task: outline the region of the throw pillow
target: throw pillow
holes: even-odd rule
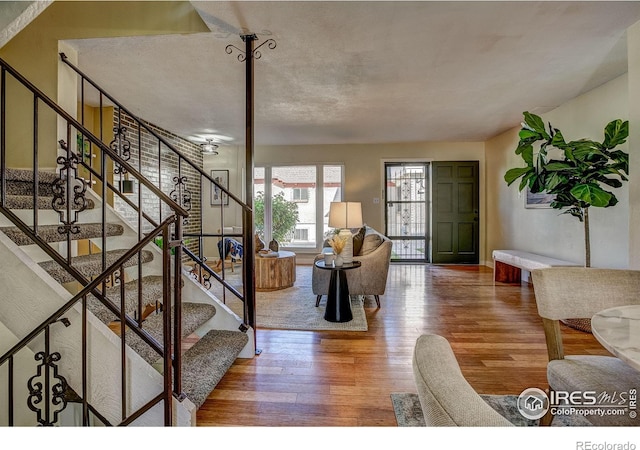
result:
[[[372,252],[376,249],[381,245],[383,241],[379,234],[375,233],[371,233],[365,235],[361,249],[360,256],[366,255]]]
[[[353,235],[353,255],[360,255],[365,235],[366,230],[364,226],[358,230],[358,232]]]

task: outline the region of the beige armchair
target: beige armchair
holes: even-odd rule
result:
[[[555,267],[531,271],[538,312],[542,318],[549,359],[547,367],[547,376],[550,390],[571,392],[578,391],[594,391],[599,395],[605,392],[610,395],[616,395],[637,388],[640,383],[640,373],[616,357],[593,355],[565,355],[563,345],[561,320],[576,317],[591,317],[601,310],[617,306],[640,304],[640,270],[601,269],[578,267]],[[640,419],[627,415],[591,415],[586,418],[595,425],[610,426],[640,426]],[[548,422],[550,418],[548,414],[543,421]]]
[[[480,426],[511,426],[514,425],[487,404],[483,399],[467,381],[461,371],[456,358],[449,343],[444,337],[433,334],[425,334],[418,338],[415,345],[412,364],[415,382],[426,426],[463,426],[467,427]]]
[[[380,307],[380,300],[379,296],[385,293],[391,254],[392,244],[391,240],[370,227],[366,227],[366,229],[360,254],[355,254],[353,260],[361,262],[362,266],[358,269],[345,271],[350,295],[373,295],[376,301],[377,306]],[[331,271],[319,269],[314,265],[312,276],[312,285],[313,293],[317,296],[316,307],[320,303],[322,295],[328,295],[329,284]],[[316,255],[314,262],[322,259],[324,255]]]

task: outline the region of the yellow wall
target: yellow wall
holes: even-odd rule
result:
[[[272,146],[255,146],[255,165],[281,165],[326,163],[327,164],[344,164],[345,172],[344,200],[362,202],[363,218],[367,224],[380,231],[384,231],[384,209],[383,170],[385,161],[441,161],[470,160],[479,161],[480,183],[480,250],[480,261],[484,259],[485,210],[484,179],[485,165],[484,142],[425,142],[421,143],[405,143],[346,145]],[[242,191],[239,177],[234,180],[233,173],[240,173],[244,160],[244,147],[221,147],[219,156],[205,157],[204,170],[230,168],[231,187],[238,196]],[[225,213],[226,225],[240,225],[241,218],[231,210]],[[205,207],[203,213],[204,223],[217,223],[213,209]],[[380,198],[380,203],[374,205],[373,198]]]
[[[344,200],[349,201],[358,201],[362,202],[364,220],[371,226],[379,230],[384,230],[383,177],[383,161],[412,160],[436,161],[451,160],[480,160],[481,187],[483,182],[484,164],[484,143],[449,143],[427,142],[420,143],[340,145],[289,146],[277,147],[255,147],[255,165],[270,164],[333,163],[343,163],[345,167]],[[380,198],[382,203],[374,204],[372,198]],[[481,205],[485,202],[481,193]]]
[[[112,141],[114,136],[113,129],[113,124],[114,108],[110,106],[102,108],[102,116],[100,113],[100,108],[85,105],[84,110],[84,118],[80,113],[77,121],[83,122],[85,127],[94,134],[98,138],[102,137],[102,141],[108,145]],[[101,172],[101,161],[99,149],[94,145],[89,143],[91,148],[92,159],[91,166],[99,175]],[[107,165],[106,172],[108,181],[113,184],[113,162],[111,158],[107,158]],[[107,203],[113,207],[113,191],[108,189],[107,192]],[[93,188],[97,192],[102,192],[102,186],[100,181],[97,180]],[[86,169],[81,168],[80,175],[88,179],[91,173]]]
[[[0,50],[0,57],[20,72],[46,95],[58,102],[58,40],[69,39],[204,32],[208,29],[189,1],[151,1],[129,2],[106,1],[102,2],[86,1],[56,1],[44,11]],[[21,93],[20,98],[8,105],[12,112],[8,119],[7,126],[12,132],[7,134],[7,164],[12,167],[32,167],[29,146],[31,141],[32,102],[26,93]],[[41,147],[39,157],[42,166],[55,167],[57,143],[55,118],[51,115],[41,117]],[[19,99],[20,106],[16,106]]]

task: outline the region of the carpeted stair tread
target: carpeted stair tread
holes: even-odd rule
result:
[[[193,303],[187,302],[182,304],[182,337],[187,336],[191,334],[203,324],[216,315],[216,309],[214,305],[205,303]],[[144,322],[144,326],[154,337],[158,336],[158,339],[162,334],[162,321],[163,317],[162,313],[150,315]],[[175,309],[172,306],[172,318]]]
[[[202,303],[182,303],[183,323],[181,333],[182,337],[188,336],[216,314],[216,309],[214,305]],[[160,357],[158,353],[154,350],[135,333],[130,330],[126,330],[126,340],[127,344],[146,361],[150,364],[154,364]],[[143,328],[155,339],[162,345],[163,319],[163,315],[161,311],[160,313],[150,315],[143,323]],[[172,315],[174,310],[172,307]]]
[[[33,195],[6,195],[5,206],[9,209],[17,209],[21,210],[26,209],[28,210],[33,209]],[[53,205],[53,197],[48,197],[38,196],[38,210],[53,210],[52,203]],[[86,209],[93,209],[95,205],[91,199],[85,198],[86,204]],[[82,207],[72,202],[71,207],[72,210],[78,210]],[[56,206],[60,209],[66,209],[66,206],[62,205],[63,206]]]
[[[22,195],[29,196],[33,195],[33,186],[34,178],[32,170],[6,168],[5,173],[5,180],[7,195]],[[40,171],[38,174],[38,191],[39,195],[53,197],[53,191],[52,186],[55,181],[59,178],[59,174],[55,172],[46,172]]]
[[[142,302],[143,306],[149,304],[155,304],[156,301],[162,303],[163,297],[163,285],[162,276],[151,275],[142,277]],[[125,284],[125,312],[133,316],[137,312],[138,306],[138,280],[133,280]],[[102,321],[107,324],[117,319],[113,313],[97,299],[91,295],[88,299],[88,309]],[[121,300],[120,295],[121,290],[119,285],[107,288],[106,293],[107,297],[116,305],[120,305]]]
[[[85,224],[78,224],[80,231],[77,233],[70,233],[72,240],[90,239],[102,237],[102,225],[99,223],[87,223]],[[58,232],[59,225],[42,225],[38,227],[38,235],[48,243],[66,241],[67,237],[66,233],[62,234]],[[20,246],[33,244],[29,237],[17,227],[1,227],[0,230],[4,233],[15,243]],[[106,237],[121,236],[124,232],[124,227],[119,224],[106,223]]]
[[[34,176],[33,178],[34,171],[25,169],[5,168],[5,181],[24,182],[29,184],[33,184]],[[57,179],[59,178],[59,174],[55,172],[38,171],[39,183],[52,184]]]
[[[224,375],[232,365],[239,354],[248,342],[247,334],[239,331],[219,330],[211,330],[192,347],[185,352],[182,359],[183,365],[182,379],[184,392],[197,408],[200,408],[206,399],[215,388]]]
[[[97,254],[79,256],[72,258],[72,266],[82,273],[85,277],[89,278],[101,274],[102,270],[102,253],[95,253]],[[72,282],[76,279],[62,267],[52,260],[39,263],[41,267],[60,283]],[[119,249],[115,250],[107,251],[106,266],[108,267],[115,262],[126,253],[129,249]],[[148,250],[142,250],[142,263],[146,263],[153,260],[153,253]],[[123,264],[125,268],[137,265],[138,261],[138,253]]]

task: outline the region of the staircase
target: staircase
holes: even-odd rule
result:
[[[34,144],[34,165],[32,169],[5,168],[5,146],[3,140],[0,173],[0,267],[2,288],[0,308],[0,372],[1,395],[0,425],[195,425],[195,413],[238,357],[251,357],[255,349],[249,326],[203,288],[183,267],[182,223],[189,213],[151,183],[130,164],[52,102],[2,60],[2,70],[15,78],[67,123],[67,139],[62,141],[56,170],[40,170],[37,159],[37,140]],[[107,176],[108,161],[155,195],[172,212],[164,217],[153,218],[143,210],[142,201],[135,205],[114,188]],[[100,167],[85,164],[67,143],[75,131],[99,150]],[[108,193],[128,201],[136,211],[139,227],[133,226],[104,201]],[[197,341],[186,350],[181,339],[188,336]],[[210,276],[202,258],[189,252]],[[89,173],[89,180],[78,175],[80,170]],[[153,242],[162,237],[161,248]]]
[[[183,393],[198,409],[250,340],[245,332],[211,329],[182,355],[182,373]],[[161,276],[149,274],[139,279],[126,280],[123,287],[118,281],[106,289],[106,297],[115,305],[124,304],[124,313],[135,317],[142,309],[143,327],[156,342],[162,342],[163,322],[162,298],[163,280]],[[5,220],[0,229],[14,244],[30,255],[34,263],[44,270],[52,279],[71,290],[77,280],[55,260],[47,259],[24,231],[14,225],[7,226]],[[30,183],[33,179],[31,171],[10,169],[5,172],[7,201],[14,213],[33,214],[33,192],[29,192]],[[124,255],[126,248],[117,248],[117,242],[104,253],[98,252],[71,257],[71,265],[89,280],[102,274],[102,259],[106,257],[106,265],[110,266]],[[192,334],[215,316],[217,310],[213,303],[199,303],[183,302],[181,334],[183,338]],[[78,231],[70,236],[75,246],[82,241],[96,249],[95,243],[103,237],[103,227],[99,222],[78,223]],[[119,318],[95,297],[89,296],[87,307],[103,324],[117,333],[122,333]],[[136,334],[127,329],[125,333],[127,345],[152,366],[157,365],[160,358],[157,352]],[[39,204],[50,211],[53,198],[51,186],[56,178],[55,173],[39,172]],[[38,235],[49,244],[65,243],[65,234],[59,233],[59,223],[51,223],[38,226]],[[152,265],[157,253],[151,246],[141,252],[141,257],[134,257],[121,263],[124,270],[138,265],[138,259],[143,266]],[[110,222],[104,227],[105,237],[116,241],[124,235],[127,224],[123,222]],[[142,303],[138,302],[139,282],[144,287]],[[87,208],[92,211],[100,200],[90,200]],[[187,282],[194,283],[192,279],[185,276]],[[125,293],[124,302],[121,296],[121,292]]]

